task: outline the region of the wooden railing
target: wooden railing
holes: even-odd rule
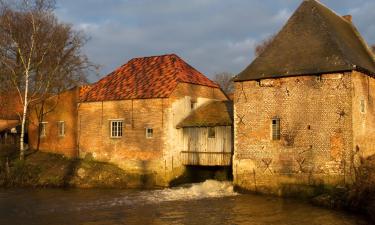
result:
[[[186,151],[182,151],[181,154],[182,163],[185,165],[189,165],[210,166],[229,166],[231,165],[232,153],[230,152],[206,152]]]

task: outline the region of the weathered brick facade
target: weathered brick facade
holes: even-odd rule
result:
[[[180,160],[181,142],[181,130],[176,129],[176,125],[191,112],[191,98],[197,103],[197,107],[207,101],[213,99],[225,100],[226,98],[220,89],[197,85],[182,83],[177,86],[170,98],[140,99],[97,102],[84,102],[79,105],[78,135],[79,143],[79,155],[82,157],[90,156],[97,160],[114,163],[129,172],[137,174],[145,174],[151,176],[155,185],[168,185],[168,182],[181,174],[185,170]],[[120,119],[124,121],[123,137],[119,138],[111,138],[110,133],[110,121]],[[153,137],[150,139],[146,138],[146,128],[153,128]]]
[[[180,154],[183,149],[182,130],[175,128],[192,110],[211,100],[228,100],[217,84],[213,82],[189,65],[176,55],[169,55],[155,56],[133,59],[92,85],[78,88],[64,93],[57,97],[52,97],[45,106],[44,111],[49,111],[40,122],[34,109],[31,114],[29,127],[30,133],[31,147],[35,149],[39,146],[40,150],[63,154],[70,157],[76,156],[114,163],[139,179],[145,179],[148,185],[156,185],[165,186],[184,172],[185,168],[182,163]],[[64,135],[59,134],[59,125],[62,121],[66,127]],[[42,122],[45,129],[40,135],[38,131]],[[146,131],[152,132],[152,136],[146,136]],[[113,130],[122,133],[114,135]],[[117,130],[117,124],[121,124],[121,128]],[[37,105],[35,109],[40,109],[41,105]]]
[[[77,117],[78,113],[77,104],[79,101],[79,88],[75,88],[65,92],[57,96],[52,97],[45,103],[44,108],[45,114],[40,122],[36,113],[40,111],[41,104],[30,108],[29,115],[30,113],[28,126],[29,134],[29,144],[31,149],[38,149],[38,141],[39,143],[39,150],[61,154],[71,157],[77,156]],[[41,122],[45,122],[45,136],[41,136],[38,139],[39,133],[39,127]],[[64,135],[59,135],[58,130],[59,127],[58,122],[64,122]]]
[[[375,107],[372,102],[371,88],[375,87],[375,79],[358,72],[351,72],[306,76],[299,76],[253,81],[237,82],[235,86],[234,111],[235,123],[235,151],[233,164],[234,182],[237,186],[250,190],[278,194],[286,194],[293,189],[311,185],[338,185],[353,182],[358,155],[367,156],[375,153],[374,139],[375,117],[374,111]],[[280,118],[281,140],[272,140],[272,118]],[[360,99],[365,99],[366,110],[365,114],[360,112]]]

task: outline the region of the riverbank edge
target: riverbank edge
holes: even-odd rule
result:
[[[375,224],[375,155],[366,159],[362,159],[360,168],[356,172],[356,180],[352,185],[339,186],[321,185],[317,186],[311,185],[286,185],[283,189],[283,193],[273,193],[266,190],[268,189],[255,191],[244,188],[237,185],[234,186],[234,190],[239,193],[248,194],[253,194],[269,196],[275,196],[283,198],[291,198],[309,202],[311,204],[320,207],[330,209],[347,211],[353,213],[360,214],[366,217]]]
[[[129,189],[153,189],[162,188],[154,185],[153,174],[141,174],[125,171],[113,164],[104,162],[100,162],[90,159],[85,159],[69,158],[62,155],[36,151],[27,153],[25,160],[22,161],[18,159],[17,154],[3,154],[3,157],[0,157],[0,187],[5,188],[94,188]]]
[[[130,173],[121,169],[115,165],[108,163],[95,161],[91,159],[82,159],[68,158],[58,154],[39,152],[28,152],[26,159],[23,161],[18,160],[16,155],[7,155],[0,158],[0,188],[78,188],[82,189],[91,188],[124,189],[160,189],[166,187],[159,187],[154,185],[152,174],[144,174]],[[280,195],[272,194],[283,198],[293,198],[307,201],[316,206],[332,209],[349,211],[367,216],[375,223],[375,166],[375,157],[363,163],[357,181],[354,185],[344,187],[312,186],[308,185],[291,188],[290,192]],[[270,193],[266,193],[259,191],[250,191],[234,185],[234,191],[245,194],[270,195]],[[180,184],[184,181],[190,180],[189,176],[183,176],[176,182],[171,182],[172,186]],[[222,174],[214,177],[223,179],[227,176]],[[308,190],[307,192],[299,190]]]

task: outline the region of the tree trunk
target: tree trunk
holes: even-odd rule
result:
[[[20,160],[24,160],[25,152],[25,148],[24,139],[25,133],[26,119],[28,104],[28,95],[29,77],[29,73],[28,69],[25,73],[25,88],[23,110],[22,123],[21,127],[20,148]]]

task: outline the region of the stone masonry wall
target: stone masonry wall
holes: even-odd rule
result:
[[[234,183],[239,187],[254,191],[284,195],[296,188],[314,185],[335,185],[351,182],[352,174],[350,160],[353,143],[352,138],[352,94],[351,73],[340,73],[336,74],[324,74],[320,76],[300,76],[257,81],[237,82],[235,86],[234,109],[235,125],[234,129],[235,135],[233,167]],[[280,119],[281,127],[281,140],[273,141],[271,135],[272,119],[276,117]]]

